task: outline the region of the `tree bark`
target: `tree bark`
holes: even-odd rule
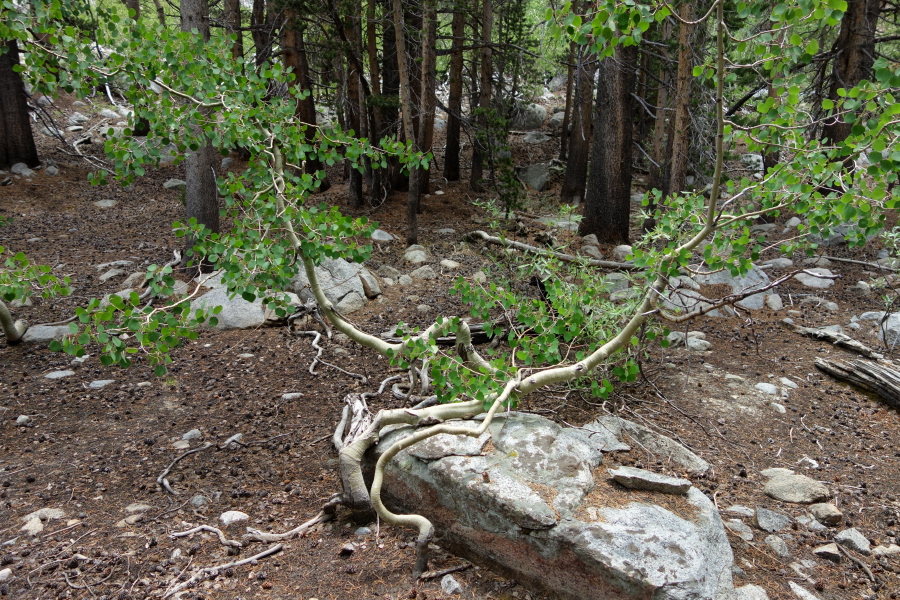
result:
[[[684,190],[689,155],[690,137],[690,116],[689,112],[691,100],[693,57],[692,39],[696,26],[679,23],[679,29],[678,66],[676,78],[676,89],[674,103],[675,112],[672,139],[671,166],[669,177],[668,193],[676,194]],[[694,18],[693,2],[687,1],[682,4],[680,15],[682,19],[690,21]]]
[[[241,11],[240,0],[225,0],[224,5],[224,15],[225,25],[228,32],[237,36],[232,46],[232,57],[235,61],[244,56],[243,39],[243,33],[241,30]]]
[[[462,74],[464,57],[462,47],[464,42],[465,28],[465,13],[458,6],[453,14],[451,26],[452,44],[449,77],[449,87],[447,133],[447,137],[444,161],[444,177],[449,181],[456,181],[460,179],[460,162],[461,122],[460,118],[462,109],[463,81]]]
[[[212,144],[207,141],[196,151],[189,154],[185,161],[185,179],[186,183],[185,196],[186,211],[188,219],[195,218],[197,222],[205,226],[214,233],[220,232],[218,197],[215,172],[217,153]],[[207,42],[210,37],[208,0],[181,0],[180,5],[182,31],[189,32],[196,29],[198,34]],[[213,270],[210,264],[199,264],[192,260],[194,269],[198,268],[205,273]],[[190,236],[187,242],[187,250],[191,251],[195,242]],[[186,250],[184,261],[185,266],[190,259]]]
[[[566,160],[568,155],[569,126],[571,121],[573,97],[573,91],[575,79],[575,66],[574,66],[576,46],[575,42],[570,42],[569,46],[566,88],[565,98],[564,115],[560,136],[560,147],[559,160]]]
[[[141,15],[140,4],[140,0],[122,0],[127,9],[136,11],[133,18],[135,21],[139,21]]]
[[[655,119],[651,154],[654,164],[651,163],[648,184],[649,188],[659,190],[664,198],[669,192],[668,186],[669,180],[669,164],[671,160],[671,146],[669,142],[673,120],[669,118],[669,87],[672,83],[672,75],[668,65],[669,52],[667,46],[672,34],[672,26],[671,19],[666,19],[661,25],[661,38],[662,46],[659,52],[662,56],[659,72],[659,86],[656,99]]]
[[[162,0],[153,0],[157,16],[158,21],[161,27],[166,28],[166,20],[165,15],[161,1]]]
[[[418,146],[419,150],[425,153],[432,152],[436,98],[436,48],[437,14],[436,0],[424,0],[421,73],[420,78],[422,83],[421,100],[419,115]],[[421,213],[421,196],[429,192],[430,180],[430,174],[434,164],[433,157],[429,169],[419,169],[419,196],[417,200],[417,208]]]
[[[308,59],[303,36],[304,32],[297,29],[298,24],[292,10],[285,10],[285,23],[282,28],[282,41],[283,59],[285,67],[292,68],[295,78],[291,85],[307,93],[304,98],[298,100],[295,114],[304,128],[304,138],[307,143],[315,147],[316,126],[317,122]],[[324,167],[316,154],[306,159],[304,172],[313,175],[321,171],[324,172]],[[319,191],[325,191],[331,187],[327,175],[319,184]]]
[[[842,20],[839,34],[833,49],[837,54],[834,63],[828,98],[835,102],[839,101],[838,90],[842,88],[848,90],[856,86],[861,80],[871,78],[875,55],[875,38],[876,28],[882,6],[882,0],[847,0],[847,9]],[[828,144],[841,144],[850,134],[852,125],[839,117],[834,117],[825,121],[822,137]]]
[[[576,205],[580,204],[584,198],[590,149],[592,121],[593,80],[596,69],[596,61],[592,53],[586,52],[582,46],[577,55],[577,66],[575,70],[574,92],[572,96],[572,130],[569,142],[569,156],[560,194],[560,202]]]
[[[15,40],[5,41],[6,51],[0,57],[0,167],[5,168],[22,161],[30,167],[38,166],[39,162],[30,122],[24,86],[21,75],[13,70],[13,66],[19,64],[18,44]]]
[[[582,221],[579,230],[580,235],[596,234],[601,243],[628,244],[631,182],[633,103],[630,96],[634,86],[637,51],[637,46],[624,47],[619,46],[614,57],[603,59],[599,65],[599,76],[589,178]]]
[[[393,16],[400,86],[401,108],[404,133],[405,138],[410,142],[413,150],[417,151],[417,140],[413,125],[411,91],[405,39],[403,14],[401,0],[393,0]],[[417,228],[419,181],[416,170],[411,168],[410,172],[407,205],[407,245],[417,244]]]
[[[492,92],[492,48],[490,44],[492,38],[493,8],[492,0],[483,0],[482,23],[480,58],[480,79],[479,108],[487,112],[490,108]],[[484,189],[481,183],[484,174],[483,163],[487,150],[476,138],[473,148],[472,157],[472,164],[470,178],[470,187],[473,191],[480,192]],[[482,131],[486,131],[488,124],[486,115],[482,114],[477,120],[477,125]]]

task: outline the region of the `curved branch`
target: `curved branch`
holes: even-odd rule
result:
[[[473,239],[480,239],[487,242],[512,248],[542,256],[550,256],[566,262],[577,263],[606,268],[628,270],[632,270],[637,268],[632,264],[592,259],[587,259],[563,253],[546,250],[515,241],[490,235],[482,230],[476,230],[464,236],[464,238]]]
[[[6,337],[7,344],[12,345],[19,342],[27,329],[26,324],[20,320],[14,322],[11,314],[8,308],[4,302],[0,299],[0,324]]]

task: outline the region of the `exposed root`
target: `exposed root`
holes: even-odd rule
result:
[[[248,533],[243,538],[246,542],[255,541],[268,542],[279,541],[301,536],[317,525],[332,520],[337,506],[343,504],[343,494],[338,493],[332,496],[319,513],[311,519],[291,530],[280,534],[267,533],[253,528],[247,528]]]
[[[188,589],[205,580],[216,577],[228,569],[247,564],[254,564],[261,559],[279,552],[283,549],[283,544],[277,544],[253,556],[237,561],[212,567],[203,568],[182,583],[168,589],[162,597],[167,598],[179,595]]]
[[[324,349],[317,344],[323,335],[317,331],[312,330],[308,331],[295,331],[298,335],[314,336],[312,346],[318,351],[309,368],[309,372],[313,375],[317,375],[315,368],[319,363],[341,372],[349,376],[359,380],[364,384],[367,383],[367,378],[363,375],[350,372],[321,359]]]
[[[221,530],[215,527],[204,525],[201,525],[185,531],[170,534],[171,539],[185,537],[201,531],[205,531],[215,533],[223,545],[240,548],[244,546],[242,543],[235,540],[229,540]]]
[[[19,342],[27,329],[27,327],[24,322],[20,320],[13,322],[12,315],[4,302],[0,299],[0,324],[7,340],[7,344],[11,345]]]
[[[424,572],[419,576],[419,580],[424,581],[439,578],[449,574],[466,570],[472,567],[472,563],[467,563],[440,570]]]
[[[181,460],[190,455],[214,447],[214,444],[210,443],[206,443],[204,446],[190,450],[175,458],[160,475],[156,480],[157,484],[166,491],[174,495],[179,495],[179,493],[172,488],[166,477],[170,473],[172,468]]]

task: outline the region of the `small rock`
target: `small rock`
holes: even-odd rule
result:
[[[93,203],[94,205],[100,208],[112,208],[118,203],[114,200],[107,199],[105,200],[101,200]]]
[[[834,285],[834,279],[830,279],[835,275],[830,270],[819,267],[807,269],[808,273],[801,273],[795,276],[795,279],[807,287],[819,289],[824,289]]]
[[[620,245],[613,248],[613,253],[617,261],[626,261],[628,256],[632,254],[632,246],[628,245]]]
[[[432,307],[428,305],[424,304],[421,304],[417,306],[417,311],[424,314],[428,313],[432,311]]]
[[[797,522],[805,526],[812,531],[823,531],[828,529],[815,519],[812,517],[806,515],[802,515],[796,518]]]
[[[861,534],[856,528],[851,528],[840,532],[835,537],[835,541],[841,545],[866,555],[871,554],[871,550],[870,543],[866,537]]]
[[[829,259],[822,257],[812,257],[803,259],[802,263],[805,265],[814,265],[818,267],[831,267],[832,263]]]
[[[797,389],[800,387],[795,382],[790,379],[786,377],[780,377],[779,382],[784,386],[793,389]]]
[[[820,503],[816,504],[812,504],[809,509],[814,518],[824,525],[835,526],[839,525],[842,521],[843,516],[841,512],[834,504],[828,503]]]
[[[724,511],[733,514],[737,514],[743,516],[751,517],[755,516],[755,511],[748,507],[740,505],[734,505],[727,508]]]
[[[226,169],[230,167],[233,163],[233,159],[230,157],[224,157],[221,162],[221,167],[222,169]]]
[[[455,579],[452,575],[449,574],[444,576],[441,580],[441,587],[444,594],[451,595],[462,594],[463,590],[459,583]]]
[[[774,468],[765,469],[759,473],[765,477],[770,478],[786,475],[793,475],[795,472],[792,470],[784,468],[779,468]]]
[[[29,521],[36,518],[43,521],[50,520],[56,520],[65,518],[66,514],[64,510],[57,508],[42,508],[29,514],[22,518],[22,521]]]
[[[42,96],[37,100],[37,104],[42,107],[47,107],[51,105],[52,104],[52,100],[47,96]]]
[[[801,504],[812,504],[824,501],[830,498],[831,494],[823,484],[803,475],[783,475],[770,479],[766,484],[764,490],[767,495],[777,500]]]
[[[762,263],[763,266],[770,266],[777,269],[783,269],[788,268],[793,266],[793,260],[783,257],[767,260]]]
[[[692,485],[689,480],[672,477],[633,467],[619,467],[608,471],[613,480],[630,489],[653,491],[672,494],[686,494]]]
[[[395,236],[381,229],[375,229],[370,236],[373,241],[382,242],[393,242],[396,238]]]
[[[836,563],[840,562],[842,558],[840,551],[835,543],[831,543],[815,548],[812,553],[817,556],[829,560]]]
[[[410,276],[415,279],[435,279],[439,276],[437,274],[430,265],[425,265],[411,272]]]
[[[797,584],[793,581],[788,581],[789,585],[791,589],[797,597],[801,600],[819,600],[819,598],[801,586]]]
[[[132,503],[125,508],[126,512],[132,513],[143,512],[150,510],[153,507],[144,503]]]
[[[166,189],[186,189],[186,182],[179,179],[172,178],[163,183],[163,187]]]
[[[286,393],[281,396],[282,400],[286,400],[290,401],[295,400],[302,398],[304,394],[300,392],[295,392],[291,393]]]
[[[472,275],[472,280],[477,283],[486,283],[487,279],[486,274],[482,271],[478,271]]]
[[[193,429],[183,434],[182,440],[193,440],[202,437],[202,432],[198,429]]]
[[[183,440],[178,440],[172,443],[172,448],[178,450],[185,450],[190,448],[190,442]]]
[[[769,535],[764,540],[767,545],[780,557],[784,558],[790,555],[789,549],[785,541],[780,537],[776,535]]]
[[[105,108],[100,111],[100,115],[105,118],[110,119],[114,119],[118,120],[121,115],[107,108]]]
[[[60,370],[58,371],[54,371],[44,376],[45,378],[53,380],[68,377],[75,374],[75,372],[70,370]]]
[[[523,142],[530,144],[541,144],[546,142],[552,139],[552,137],[548,135],[538,131],[534,131],[527,134],[523,137]]]
[[[749,526],[748,526],[738,519],[730,519],[723,522],[725,526],[739,537],[749,542],[753,540],[754,536],[752,531]]]
[[[369,527],[361,527],[357,529],[356,529],[354,533],[354,535],[359,536],[364,536],[369,535],[373,532],[372,531]]]
[[[16,420],[16,425],[19,427],[25,427],[30,426],[33,422],[32,417],[27,415],[19,415]]]
[[[44,171],[47,175],[51,176],[55,176],[59,174],[59,168],[53,165],[49,165],[51,166],[46,167]]]
[[[766,394],[773,395],[778,395],[779,393],[777,386],[769,383],[763,382],[755,384],[754,388]]]
[[[600,244],[597,237],[595,234],[588,234],[582,238],[584,244],[596,246]]]
[[[872,554],[877,557],[896,555],[900,554],[900,546],[895,544],[891,544],[886,546],[882,545],[877,546],[872,549]]]
[[[461,265],[457,262],[449,259],[445,259],[440,262],[440,266],[449,269],[453,270],[459,268]]]
[[[786,414],[786,408],[781,404],[773,402],[770,405],[775,411],[781,414]]]
[[[734,590],[734,600],[769,600],[768,596],[764,588],[760,586],[752,584],[748,584]]]
[[[226,511],[219,516],[220,520],[226,527],[234,523],[249,520],[250,516],[245,513],[240,511]]]
[[[598,260],[602,260],[602,254],[597,246],[590,245],[586,245],[582,247],[582,253],[594,259]]]
[[[43,530],[43,524],[39,518],[33,518],[27,522],[21,529],[21,531],[27,534],[34,536],[42,532]]]
[[[209,503],[207,498],[201,494],[197,494],[190,499],[190,504],[196,508],[200,508]]]
[[[408,275],[403,274],[399,277],[398,281],[399,285],[404,286],[408,286],[413,284],[413,279]]]
[[[440,235],[452,235],[456,233],[456,230],[452,228],[443,228],[436,230],[436,233]]]
[[[110,380],[96,380],[91,382],[88,387],[92,389],[100,389],[105,387],[115,382],[117,380],[108,379]]]
[[[859,295],[864,296],[869,296],[872,290],[870,285],[866,282],[862,281],[858,281],[855,285],[850,288],[851,291]]]
[[[754,517],[754,522],[757,527],[764,531],[771,532],[778,532],[790,525],[792,519],[788,516],[757,506]]]
[[[377,274],[383,278],[386,277],[396,280],[401,276],[401,272],[397,269],[389,265],[383,265],[378,269]]]
[[[343,545],[340,550],[338,554],[342,557],[348,557],[354,553],[356,549],[356,545],[352,543],[348,542]]]
[[[1,570],[0,571],[0,582],[2,582],[8,580],[12,575],[12,570],[9,568],[5,568]]]

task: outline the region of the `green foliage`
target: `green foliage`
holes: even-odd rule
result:
[[[475,130],[475,141],[486,155],[491,172],[490,184],[497,193],[499,201],[503,205],[507,218],[512,211],[520,208],[521,202],[524,195],[522,186],[516,174],[508,139],[508,129],[509,121],[501,116],[495,108],[475,108],[472,115],[483,125]]]
[[[23,302],[35,295],[46,298],[51,298],[60,295],[68,295],[71,291],[69,287],[70,281],[68,277],[59,278],[52,274],[50,266],[42,265],[33,265],[22,252],[14,254],[0,245],[0,258],[2,266],[0,270],[0,300],[7,302],[17,301]]]

